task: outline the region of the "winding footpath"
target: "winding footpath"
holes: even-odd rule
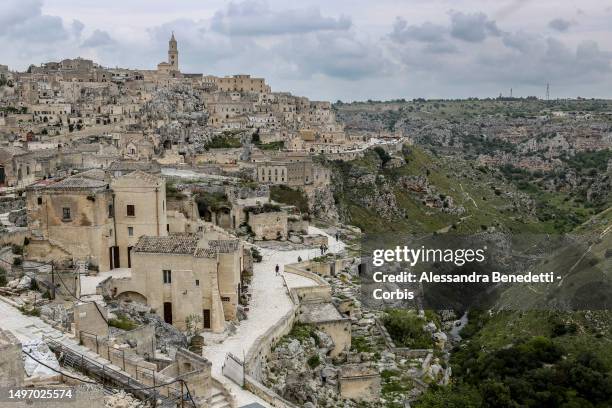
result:
[[[203,354],[212,364],[212,375],[223,383],[235,397],[238,407],[256,402],[266,407],[270,405],[223,376],[221,372],[227,353],[231,353],[242,359],[254,344],[258,337],[279,321],[294,306],[283,284],[282,276],[276,276],[275,267],[278,264],[283,272],[284,265],[297,262],[298,256],[307,261],[320,255],[320,249],[282,250],[260,249],[263,256],[262,262],[254,264],[254,271],[251,286],[252,297],[249,306],[248,318],[240,323],[235,333],[225,339],[222,343],[214,344],[208,344],[204,347]],[[282,273],[289,288],[311,286],[317,285],[313,280],[298,275]],[[344,248],[344,244],[315,227],[309,227],[309,234],[322,234],[328,236],[330,253],[341,252]]]

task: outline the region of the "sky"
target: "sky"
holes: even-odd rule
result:
[[[283,0],[115,0],[95,1],[43,0],[1,0],[0,5],[0,39],[3,44],[0,61],[14,70],[25,70],[29,65],[75,57],[90,58],[104,66],[149,69],[167,59],[168,40],[173,30],[178,42],[181,72],[219,75],[246,74],[265,78],[274,91],[285,91],[319,100],[386,100],[390,99],[492,97],[506,95],[544,97],[549,82],[551,98],[578,97],[612,98],[612,0],[303,0],[298,2]]]

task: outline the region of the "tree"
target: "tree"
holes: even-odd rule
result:
[[[473,388],[467,385],[451,386],[439,386],[432,384],[427,392],[418,400],[414,406],[416,408],[478,408],[482,407],[482,401],[478,392]]]
[[[382,147],[378,146],[374,149],[374,152],[376,152],[382,162],[382,166],[384,166],[387,162],[391,160],[391,157]]]

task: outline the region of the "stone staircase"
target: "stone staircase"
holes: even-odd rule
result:
[[[213,393],[209,400],[209,408],[230,408],[232,407],[231,403],[228,398],[223,391],[217,389],[213,389]]]

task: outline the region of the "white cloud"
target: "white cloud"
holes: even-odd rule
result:
[[[327,30],[337,31],[348,30],[351,26],[351,19],[343,15],[337,18],[323,16],[318,8],[312,7],[298,9],[272,10],[266,2],[247,0],[239,3],[230,2],[226,9],[217,12],[213,17],[211,26],[212,30],[223,34],[235,36],[248,36],[271,35],[306,33]]]
[[[87,47],[91,48],[111,46],[116,43],[107,32],[102,30],[97,29],[82,43],[82,47]]]
[[[531,1],[516,0],[501,8],[492,2],[469,0],[461,1],[461,10],[448,11],[459,4],[454,0],[420,1],[406,5],[393,0],[328,2],[321,0],[307,0],[295,6],[279,0],[231,2],[210,0],[205,11],[200,0],[185,0],[169,6],[143,0],[136,0],[127,7],[117,0],[108,0],[93,7],[81,2],[76,8],[67,0],[45,4],[40,0],[6,0],[0,3],[0,38],[7,43],[0,62],[19,69],[46,61],[81,56],[94,59],[104,65],[150,69],[166,58],[167,40],[174,30],[179,43],[179,60],[183,71],[223,75],[246,73],[266,77],[275,90],[285,90],[316,98],[339,99],[374,99],[425,96],[496,96],[501,89],[514,88],[516,94],[536,93],[549,81],[556,84],[556,95],[600,95],[612,87],[611,56],[607,49],[612,49],[608,14],[603,13],[600,0],[582,0],[580,6],[586,12],[579,16],[580,30],[573,30],[575,8],[559,6],[556,10],[566,24],[535,18],[545,9],[558,4],[552,0]],[[119,19],[96,15],[106,7],[126,13]],[[124,24],[128,18],[136,22],[134,27]]]

